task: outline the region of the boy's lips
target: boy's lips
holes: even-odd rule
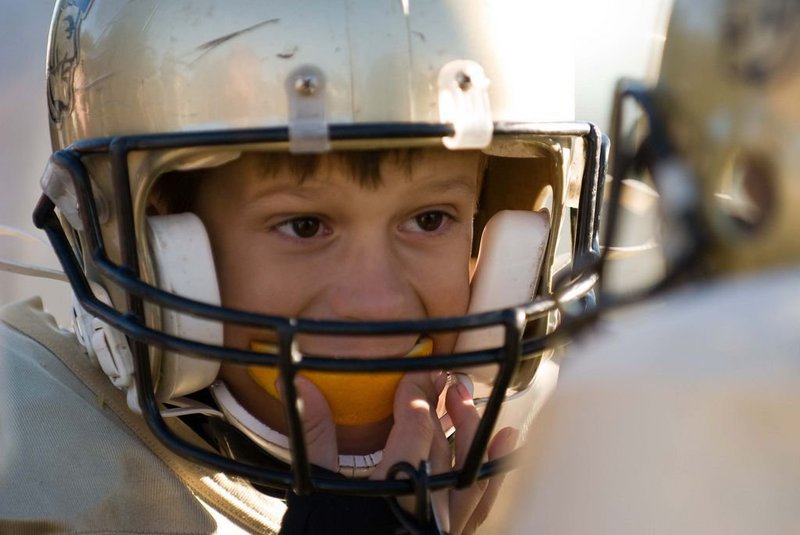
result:
[[[392,415],[394,396],[397,386],[403,375],[403,372],[346,372],[304,371],[300,374],[314,384],[327,400],[335,425],[365,425],[381,421]],[[248,372],[252,379],[264,390],[274,398],[280,399],[276,384],[278,373],[276,367],[250,366]],[[429,338],[421,338],[405,357],[429,356],[432,352],[433,344]],[[250,345],[252,351],[274,353],[277,349],[274,343],[254,340]]]

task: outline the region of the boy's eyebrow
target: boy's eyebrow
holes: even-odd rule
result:
[[[287,178],[271,177],[267,180],[257,180],[253,182],[255,187],[252,198],[260,197],[277,193],[289,193],[318,190],[321,186],[328,187],[334,184],[318,177],[311,176],[303,179],[295,177]]]
[[[470,193],[477,193],[477,177],[473,176],[458,175],[439,177],[440,176],[423,177],[419,179],[420,187],[433,192],[444,192],[451,189],[459,189],[466,190]]]
[[[285,182],[277,181],[261,182],[257,190],[248,198],[248,202],[253,202],[268,196],[282,193],[307,198],[316,197],[319,190],[325,187],[331,187],[330,183],[320,180],[310,179],[301,183],[290,181]],[[414,181],[419,183],[420,188],[433,193],[441,193],[450,190],[460,190],[465,193],[472,194],[477,194],[477,178],[465,175],[436,176],[420,177]]]
[[[320,189],[317,187],[310,187],[306,182],[299,184],[296,182],[287,183],[277,182],[261,182],[256,190],[251,194],[247,200],[248,204],[274,195],[281,194],[291,195],[304,198],[311,198],[319,196],[315,191]]]

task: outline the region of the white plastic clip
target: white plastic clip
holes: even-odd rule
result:
[[[312,66],[302,66],[291,73],[286,81],[286,88],[289,110],[289,150],[293,153],[317,153],[329,150],[330,145],[325,106],[325,76],[319,68]]]
[[[79,341],[87,351],[89,357],[97,363],[115,386],[124,391],[128,391],[134,387],[134,372],[133,357],[125,335],[118,331],[102,320],[89,314],[79,303],[73,294],[73,328]],[[105,289],[98,284],[90,282],[91,287],[93,292],[98,299],[107,304],[111,304],[109,296]]]
[[[440,121],[453,124],[455,132],[452,137],[443,137],[443,143],[449,149],[481,149],[487,147],[492,140],[493,126],[488,92],[489,82],[480,64],[469,60],[455,60],[444,65],[440,71],[438,80]]]
[[[83,224],[80,215],[80,210],[75,187],[71,177],[69,171],[51,159],[49,159],[40,181],[41,189],[59,210],[73,228],[79,231],[83,230]]]

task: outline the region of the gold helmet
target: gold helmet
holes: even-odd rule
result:
[[[671,17],[658,83],[651,90],[629,80],[620,83],[616,108],[614,175],[621,176],[634,167],[647,168],[661,194],[663,248],[673,275],[685,267],[713,274],[743,272],[797,261],[800,257],[800,243],[795,236],[800,224],[800,215],[795,208],[800,199],[800,184],[794,175],[800,167],[800,156],[793,145],[800,136],[800,108],[796,97],[800,88],[799,50],[800,6],[792,1],[715,0],[701,4],[677,1]],[[647,135],[636,153],[626,147],[620,129],[625,122],[622,116],[630,99],[638,102],[645,113]]]
[[[570,48],[558,46],[571,14],[550,2],[296,0],[128,2],[92,0],[62,0],[56,4],[50,39],[47,76],[53,155],[41,181],[45,194],[36,213],[36,222],[48,232],[77,296],[76,327],[86,346],[115,384],[128,393],[129,404],[141,410],[159,438],[184,455],[271,485],[301,491],[355,489],[354,483],[310,476],[292,376],[312,370],[342,373],[448,369],[470,376],[485,416],[463,470],[432,477],[426,485],[362,480],[359,492],[395,494],[463,484],[496,473],[502,464],[481,462],[499,415],[524,428],[531,414],[529,393],[557,344],[564,311],[590,304],[596,275],[586,269],[597,256],[598,199],[607,149],[602,135],[590,124],[572,122],[574,83]],[[202,228],[192,220],[165,219],[150,213],[153,194],[164,176],[226,165],[249,153],[320,153],[408,148],[415,147],[482,151],[486,162],[475,232],[479,238],[485,227],[502,229],[492,247],[475,240],[474,255],[480,251],[469,316],[376,322],[325,321],[267,316],[221,306],[212,253]],[[263,448],[293,465],[286,474],[221,458],[178,439],[163,424],[164,407],[213,384],[222,361],[281,367],[290,430],[287,445],[277,445],[222,406],[222,414]],[[307,331],[350,335],[463,331],[456,354],[413,359],[329,359],[298,354],[292,340]],[[247,324],[279,333],[275,347],[240,349],[222,346],[222,324]],[[519,267],[501,259],[514,252],[537,269],[513,278]],[[483,332],[484,342],[468,339]]]

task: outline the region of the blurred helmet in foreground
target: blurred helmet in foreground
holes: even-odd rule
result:
[[[702,3],[676,1],[669,26],[658,84],[652,90],[632,81],[621,81],[615,106],[614,149],[614,176],[619,179],[638,169],[648,171],[661,196],[663,246],[668,266],[668,278],[688,269],[700,274],[721,274],[755,270],[796,262],[800,259],[800,211],[796,210],[800,199],[800,38],[800,3],[780,0],[716,0]],[[644,141],[636,146],[626,145],[622,130],[632,100],[645,112]]]

